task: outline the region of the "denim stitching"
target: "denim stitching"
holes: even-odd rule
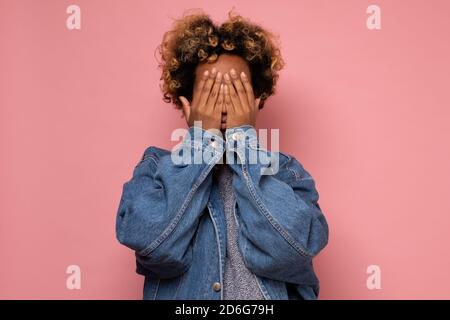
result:
[[[272,299],[264,285],[263,285],[261,281],[261,284],[259,279],[258,279],[257,275],[253,273],[253,274],[255,277],[257,283],[266,300],[270,300]]]
[[[157,166],[158,159],[152,155],[150,154],[144,154],[144,155],[141,159],[137,164],[135,167],[136,167],[148,161],[149,160],[153,160],[153,161]]]
[[[259,280],[255,273],[252,272],[256,279],[256,281],[262,293],[266,300],[272,299],[263,285],[259,283]],[[244,244],[243,253],[245,253],[241,255],[244,262],[244,264],[248,269],[249,267],[248,261],[245,259],[248,249],[248,240],[245,240]]]
[[[286,167],[294,176],[295,180],[299,180],[300,178],[300,176],[297,171],[291,168],[290,166],[292,159],[289,155],[288,158],[289,156],[287,163],[286,162]]]
[[[223,288],[222,269],[222,258],[220,242],[221,237],[220,236],[220,231],[217,227],[216,223],[213,216],[213,210],[210,206],[209,204],[207,205],[216,234],[217,238],[218,251],[219,255],[219,268],[220,276],[221,292],[220,297],[221,295],[221,300],[223,300]]]
[[[186,275],[184,272],[183,275],[182,275],[180,280],[179,278],[179,281],[174,297],[176,299],[180,288],[186,277]]]
[[[273,217],[260,200],[255,190],[250,178],[245,164],[243,164],[243,172],[246,179],[246,183],[249,190],[258,207],[263,214],[269,221],[272,225],[283,237],[292,247],[302,255],[309,258],[313,257],[311,254],[307,253],[307,251],[303,249],[301,245],[296,242],[292,237]]]
[[[156,300],[157,295],[159,288],[160,282],[160,278],[158,278],[158,280],[154,295],[153,300]]]
[[[169,225],[164,231],[160,237],[156,239],[147,247],[143,249],[140,253],[142,255],[147,256],[157,248],[170,234],[175,228],[182,217],[190,202],[198,188],[204,180],[214,165],[211,165],[216,162],[222,154],[218,154],[218,156],[213,157],[206,168],[197,180],[193,186],[187,197],[183,203],[182,207],[178,211],[178,212]]]

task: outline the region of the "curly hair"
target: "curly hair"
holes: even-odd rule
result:
[[[228,20],[219,26],[216,26],[208,15],[201,10],[196,13],[184,13],[183,17],[174,21],[172,29],[164,33],[162,42],[157,48],[161,57],[158,67],[162,69],[161,82],[160,87],[163,93],[163,100],[167,103],[173,103],[177,109],[182,109],[182,104],[178,97],[183,96],[192,102],[193,88],[196,76],[195,69],[201,63],[211,63],[217,60],[220,55],[224,53],[237,55],[246,60],[251,74],[252,85],[255,97],[261,97],[259,108],[262,109],[267,98],[275,93],[275,86],[279,76],[277,72],[285,66],[278,45],[278,36],[269,31],[237,14],[233,14],[231,10],[228,14]]]

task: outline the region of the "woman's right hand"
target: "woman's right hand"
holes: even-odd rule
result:
[[[189,127],[195,125],[194,121],[202,121],[201,125],[203,129],[207,130],[212,128],[220,130],[221,126],[222,109],[224,104],[224,98],[222,80],[222,73],[218,72],[214,67],[210,73],[208,69],[203,73],[202,77],[194,89],[192,104],[183,96],[179,96],[180,101],[182,102],[184,115]]]

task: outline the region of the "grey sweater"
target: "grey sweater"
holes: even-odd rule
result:
[[[238,229],[234,210],[235,196],[232,184],[233,176],[233,172],[227,164],[217,164],[213,169],[215,181],[218,185],[224,208],[227,227],[227,250],[226,254],[223,287],[224,299],[231,300],[261,300],[265,299],[260,289],[255,276],[245,265],[239,250],[237,240]]]

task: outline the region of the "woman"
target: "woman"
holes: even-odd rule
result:
[[[124,184],[116,222],[116,231],[119,242],[135,251],[137,273],[145,276],[144,299],[317,299],[319,291],[319,282],[313,270],[312,260],[328,243],[328,225],[318,203],[319,196],[313,178],[294,157],[284,153],[267,151],[260,146],[255,129],[257,113],[264,105],[266,99],[273,94],[279,71],[284,65],[273,35],[268,31],[238,15],[229,14],[229,19],[218,28],[204,12],[184,16],[175,22],[172,29],[166,33],[160,47],[164,100],[183,110],[189,129],[181,144],[171,152],[154,146],[148,147],[134,170],[132,178]],[[278,158],[276,169],[270,164],[251,161],[250,152],[256,152],[259,158]],[[192,163],[197,152],[209,159]],[[173,161],[180,155],[183,161]]]

